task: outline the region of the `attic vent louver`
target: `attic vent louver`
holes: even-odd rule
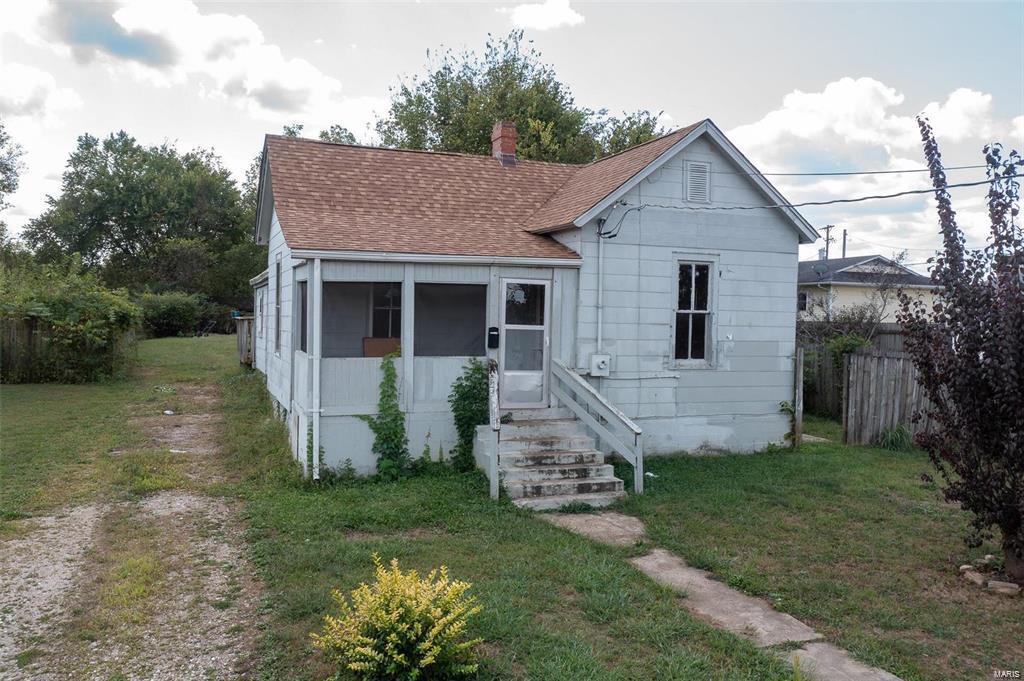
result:
[[[694,161],[688,161],[686,164],[685,181],[686,195],[686,201],[691,202],[706,203],[710,202],[710,163]]]

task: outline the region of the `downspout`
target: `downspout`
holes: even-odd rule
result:
[[[598,242],[597,246],[598,252],[597,293],[596,309],[597,308],[596,350],[599,354],[603,348],[603,275],[604,251],[603,246],[604,238],[602,235],[603,229],[606,222],[606,218],[598,218],[596,232]]]

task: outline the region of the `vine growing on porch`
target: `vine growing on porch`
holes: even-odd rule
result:
[[[366,415],[360,417],[368,424],[375,437],[372,450],[377,456],[377,471],[382,477],[393,478],[401,476],[409,469],[410,459],[404,415],[400,408],[397,375],[394,360],[398,356],[397,352],[385,356],[381,362],[382,376],[379,387],[378,413],[374,416]]]
[[[453,415],[458,441],[452,453],[452,462],[456,470],[465,472],[473,469],[473,441],[477,426],[488,423],[489,419],[488,370],[485,364],[476,359],[471,359],[453,385],[448,399]]]

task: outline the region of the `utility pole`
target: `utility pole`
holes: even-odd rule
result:
[[[847,229],[843,229],[842,252],[842,257],[846,259],[847,247]]]
[[[835,240],[831,235],[831,231],[836,227],[833,225],[825,225],[824,230],[826,235],[825,238],[825,259],[828,260],[829,258],[830,243]]]

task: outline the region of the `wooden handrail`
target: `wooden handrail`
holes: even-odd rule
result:
[[[643,452],[642,429],[578,374],[557,360],[552,360],[552,376],[563,384],[566,390],[557,385],[551,385],[552,394],[578,417],[585,424],[634,467],[634,489],[637,494],[643,493]],[[616,426],[629,432],[633,441],[631,445],[610,429]],[[601,423],[590,411],[596,410],[605,422]]]

